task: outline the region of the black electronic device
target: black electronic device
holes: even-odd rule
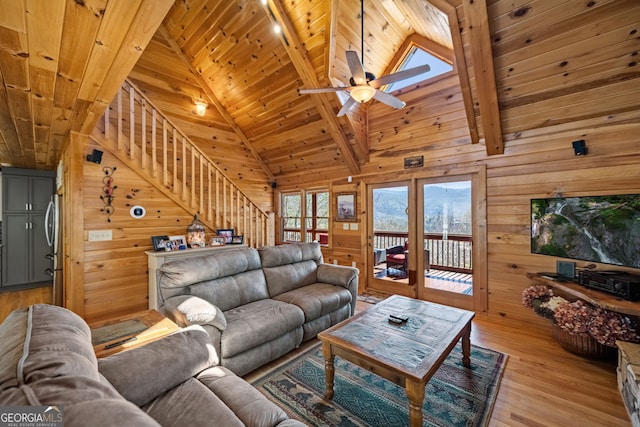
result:
[[[622,298],[629,301],[640,301],[640,276],[618,271],[596,271],[584,270],[579,272],[578,277],[578,282],[585,287],[605,292]]]
[[[390,323],[397,324],[402,324],[408,321],[409,317],[404,315],[398,315],[390,314],[388,320]]]

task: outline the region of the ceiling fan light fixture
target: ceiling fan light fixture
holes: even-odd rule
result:
[[[374,96],[376,92],[376,89],[370,86],[366,85],[361,85],[353,88],[350,92],[351,97],[355,100],[360,103],[365,103],[371,100]]]

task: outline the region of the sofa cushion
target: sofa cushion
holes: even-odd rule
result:
[[[227,320],[227,328],[221,336],[222,358],[228,358],[281,336],[301,326],[304,322],[304,313],[297,306],[270,299],[265,299],[237,307],[224,313]]]
[[[234,413],[246,426],[263,427],[270,427],[284,421],[288,418],[284,411],[267,399],[258,390],[242,379],[227,369],[222,367],[214,367],[206,370],[199,374],[196,378],[216,394]]]
[[[103,358],[98,361],[100,371],[118,391],[123,397],[139,406],[144,405],[154,398],[207,368],[218,363],[219,359],[213,348],[208,334],[200,327],[195,326],[190,329],[185,329],[144,346],[119,353]]]
[[[206,386],[195,378],[191,378],[141,407],[144,411],[164,427],[205,426],[228,427],[246,427],[243,423],[225,403],[217,396],[209,391]]]
[[[254,273],[238,279],[237,283],[232,281],[220,282],[219,287],[212,297],[225,296],[230,304],[241,304],[265,297],[266,293],[266,285],[263,278],[259,280],[262,274],[260,260],[258,253],[255,249],[241,247],[236,249],[223,251],[199,257],[175,260],[164,264],[159,270],[159,293],[163,301],[172,296],[190,294],[192,285],[211,282],[215,285],[217,279],[241,276],[249,272]],[[231,307],[223,307],[222,301],[215,299],[210,301],[224,310]],[[245,289],[245,285],[252,285]],[[239,291],[238,287],[244,288]]]
[[[2,344],[0,351],[0,391],[19,385],[16,377],[18,362],[23,355],[24,344],[28,325],[28,310],[24,308],[12,312],[4,321],[0,330],[0,341]]]
[[[323,263],[322,254],[318,242],[313,243],[289,244],[269,247],[265,247],[258,249],[270,297],[274,297],[283,293],[299,287],[309,285],[317,281],[316,273],[318,265]]]
[[[320,246],[316,241],[311,243],[295,243],[276,246],[266,246],[258,249],[262,267],[274,267],[283,265],[296,263],[301,261],[312,260],[317,264],[323,263],[323,258]]]
[[[27,329],[21,328],[15,329],[24,333],[19,340],[13,340],[15,346],[19,341],[23,341],[19,346],[22,353],[15,372],[17,385],[32,383],[45,378],[69,376],[83,376],[99,381],[100,377],[97,370],[97,360],[91,342],[91,333],[87,324],[77,315],[71,311],[60,307],[43,304],[37,304],[29,307],[25,315],[19,314],[20,319],[27,322]]]
[[[267,288],[265,278],[263,271],[261,269],[238,273],[237,274],[195,284],[189,287],[187,293],[190,295],[196,296],[210,302],[224,311],[244,304],[263,299],[268,298]]]
[[[295,289],[276,296],[274,299],[296,305],[301,308],[305,316],[305,323],[309,322],[334,311],[346,305],[350,304],[352,297],[350,292],[345,288],[329,284],[321,283],[316,283],[310,285]]]

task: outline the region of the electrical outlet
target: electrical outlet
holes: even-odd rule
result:
[[[88,232],[88,240],[93,242],[96,241],[108,241],[112,240],[112,230],[92,230]]]

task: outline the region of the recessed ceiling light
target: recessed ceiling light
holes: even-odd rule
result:
[[[274,24],[274,31],[279,34],[281,32],[281,28],[278,24]]]

